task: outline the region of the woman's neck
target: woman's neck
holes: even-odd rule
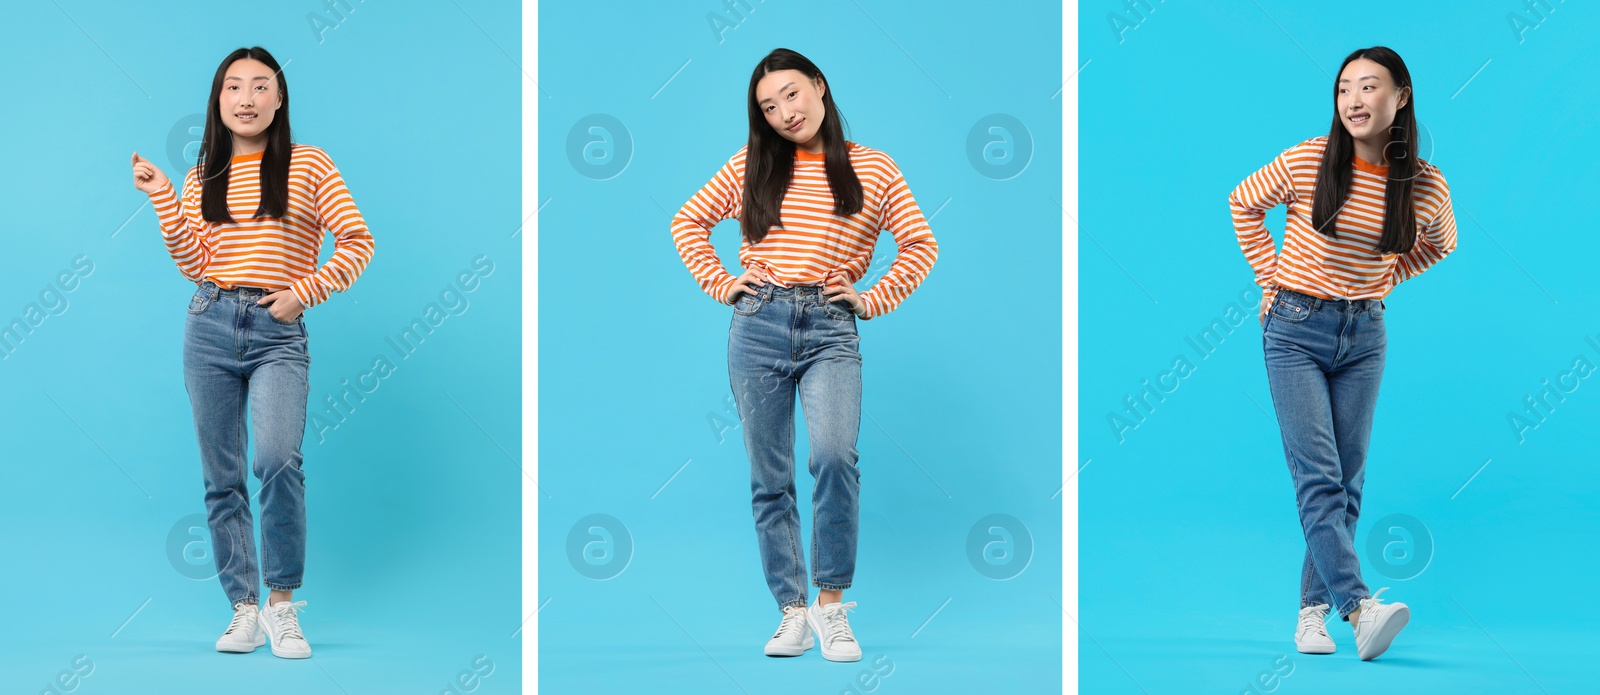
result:
[[[233,137],[233,156],[254,154],[263,152],[265,150],[267,141],[265,134],[260,135],[253,138],[245,138],[235,134]]]
[[[1386,167],[1390,165],[1384,157],[1384,150],[1387,143],[1375,144],[1371,142],[1359,139],[1354,139],[1355,156],[1365,161],[1378,166]]]

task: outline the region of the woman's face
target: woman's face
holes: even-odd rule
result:
[[[825,117],[825,107],[822,99],[827,87],[819,80],[813,81],[797,70],[790,69],[771,72],[760,79],[756,87],[756,99],[769,125],[782,136],[800,145],[811,143],[817,138]]]
[[[1396,89],[1390,72],[1384,66],[1362,57],[1349,63],[1339,75],[1337,105],[1341,121],[1354,139],[1387,142],[1389,129],[1398,110],[1408,103],[1409,88]]]
[[[233,62],[226,71],[219,98],[219,108],[224,125],[238,137],[253,138],[262,134],[272,122],[276,111],[281,105],[281,97],[274,71],[262,62],[247,57]]]

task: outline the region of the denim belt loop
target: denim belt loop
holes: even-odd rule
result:
[[[1369,311],[1375,307],[1386,310],[1386,303],[1381,299],[1361,299],[1329,300],[1294,290],[1285,288],[1280,290],[1280,294],[1290,294],[1300,298],[1307,303],[1310,311],[1318,311],[1323,304],[1332,301],[1342,302],[1351,311]]]
[[[1321,298],[1302,292],[1290,289],[1286,289],[1285,291],[1300,298],[1309,305],[1309,310],[1313,312],[1318,311],[1325,300]]]

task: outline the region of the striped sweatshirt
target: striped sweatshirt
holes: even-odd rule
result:
[[[167,249],[185,278],[198,283],[208,278],[225,290],[245,285],[276,291],[288,288],[307,309],[350,287],[370,261],[374,250],[373,239],[331,158],[321,148],[296,143],[292,149],[288,183],[288,207],[283,218],[254,218],[261,196],[260,170],[264,152],[233,156],[229,170],[228,209],[235,222],[219,224],[203,220],[201,208],[202,174],[198,165],[187,173],[181,198],[171,183],[151,194]],[[321,268],[316,267],[325,228],[335,235],[335,252]]]
[[[1374,250],[1382,235],[1388,169],[1354,156],[1350,196],[1333,221],[1338,239],[1331,239],[1314,229],[1312,222],[1313,197],[1327,136],[1317,136],[1283,151],[1278,157],[1240,183],[1228,198],[1238,241],[1263,293],[1259,319],[1263,321],[1280,287],[1328,299],[1382,299],[1399,283],[1417,275],[1452,252],[1457,247],[1457,231],[1446,180],[1438,168],[1420,158],[1412,190],[1417,232],[1413,248],[1404,254],[1379,254]],[[1275,255],[1274,239],[1263,222],[1267,211],[1280,204],[1288,205],[1283,250]]]
[[[847,143],[850,162],[863,188],[863,206],[860,213],[843,218],[833,214],[834,201],[824,168],[825,154],[795,150],[793,177],[780,206],[781,226],[774,226],[759,244],[743,239],[738,256],[743,269],[763,268],[776,286],[822,285],[831,270],[843,268],[851,284],[866,276],[880,229],[890,230],[899,250],[886,275],[860,296],[865,320],[891,312],[922,283],[937,258],[937,244],[898,167],[887,154],[857,143]],[[721,221],[742,215],[746,145],[725,163],[712,179],[682,206],[670,223],[676,250],[703,291],[724,304],[730,303],[731,286],[736,277],[727,272],[709,240],[712,228]]]

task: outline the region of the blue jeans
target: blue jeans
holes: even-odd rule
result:
[[[728,343],[729,374],[751,466],[753,512],[760,554],[768,586],[780,607],[807,605],[806,563],[799,538],[800,524],[794,480],[794,404],[797,387],[807,428],[810,473],[814,477],[812,538],[813,584],[820,589],[841,590],[851,586],[855,565],[859,511],[858,439],[861,409],[861,358],[855,318],[845,301],[826,302],[819,286],[778,287],[768,282],[753,295],[746,292],[735,302]]]
[[[1364,467],[1385,358],[1386,340],[1382,300],[1327,300],[1283,288],[1276,297],[1263,324],[1263,347],[1271,393],[1294,486],[1299,514],[1307,546],[1301,577],[1301,607],[1329,603],[1345,620],[1361,599],[1368,597],[1354,543],[1362,492]]]
[[[185,329],[183,356],[184,377],[193,412],[205,486],[205,504],[219,579],[230,603],[258,603],[257,566],[245,464],[247,442],[245,424],[247,402],[256,448],[253,471],[260,482],[261,536],[261,578],[269,589],[294,590],[302,584],[306,531],[301,445],[306,425],[310,361],[305,323],[298,316],[293,323],[279,322],[264,305],[255,304],[268,291],[247,286],[225,291],[206,279],[191,299]]]

